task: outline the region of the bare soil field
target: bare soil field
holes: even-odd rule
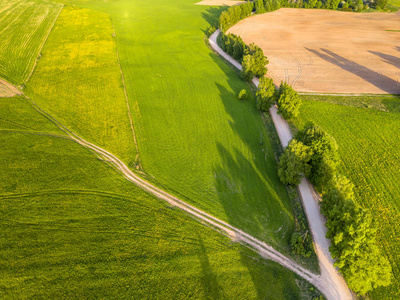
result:
[[[298,92],[337,93],[359,93],[400,94],[400,18],[399,14],[383,13],[357,13],[322,10],[314,10],[282,8],[277,11],[254,16],[243,20],[231,28],[228,32],[241,36],[246,43],[255,43],[261,47],[270,61],[267,76],[271,77],[277,85],[282,81],[288,81]]]
[[[21,93],[18,89],[6,81],[0,78],[0,98],[3,97],[12,97],[16,95],[20,95]]]

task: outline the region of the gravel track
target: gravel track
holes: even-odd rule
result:
[[[329,300],[348,299],[353,299],[352,295],[345,281],[338,271],[333,265],[334,261],[332,259],[329,251],[330,241],[326,237],[325,219],[319,211],[319,207],[320,197],[311,184],[307,179],[303,179],[298,187],[302,200],[303,204],[308,220],[314,243],[314,247],[318,258],[321,271],[318,284],[315,284],[324,294]],[[293,136],[292,135],[288,124],[281,116],[277,114],[277,109],[274,105],[269,111],[283,147],[286,147]],[[220,48],[217,44],[217,38],[220,32],[218,29],[209,39],[210,46],[219,54],[241,71],[242,66]],[[252,81],[257,87],[259,83],[258,78],[254,77]]]

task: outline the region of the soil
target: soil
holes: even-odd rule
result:
[[[13,96],[22,94],[23,93],[19,90],[17,88],[6,81],[0,78],[0,98],[3,97],[13,97]]]
[[[262,48],[269,60],[267,76],[273,78],[275,84],[285,81],[292,85],[296,91],[303,92],[330,93],[363,93],[386,94],[400,94],[400,15],[392,13],[359,13],[309,9],[282,8],[273,12],[253,16],[242,21],[230,28],[228,32],[239,35],[248,44],[253,42]]]

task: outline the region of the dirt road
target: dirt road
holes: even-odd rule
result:
[[[352,295],[343,278],[334,267],[329,250],[330,242],[326,237],[326,233],[325,220],[319,210],[319,205],[320,197],[307,179],[304,179],[298,187],[307,216],[311,232],[313,236],[315,250],[318,257],[319,263],[321,270],[321,282],[324,286],[320,289],[328,299],[336,300],[341,299],[352,299]],[[286,147],[292,138],[292,135],[288,124],[281,116],[277,114],[277,109],[273,106],[269,111],[279,136],[282,146]],[[233,65],[237,68],[241,70],[242,66],[220,48],[217,44],[216,40],[220,32],[218,29],[209,39],[210,46]],[[257,78],[253,78],[253,82],[257,87],[259,82]]]
[[[213,229],[218,231],[228,236],[233,240],[242,244],[256,251],[262,257],[276,262],[289,269],[317,287],[328,299],[349,299],[341,296],[342,292],[336,288],[335,282],[328,276],[324,275],[326,273],[322,267],[322,275],[318,275],[313,273],[299,265],[270,246],[237,228],[202,211],[167,193],[144,180],[134,173],[119,159],[109,152],[85,140],[74,133],[43,110],[36,104],[32,100],[28,98],[34,109],[47,118],[67,134],[67,137],[61,135],[60,137],[69,139],[77,143],[90,150],[100,158],[110,164],[129,181],[158,198],[163,200],[187,213],[197,220]]]
[[[22,93],[21,91],[16,88],[16,87],[4,80],[0,78],[0,98],[3,97],[12,97],[16,95],[21,95]]]

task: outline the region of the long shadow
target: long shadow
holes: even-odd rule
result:
[[[207,10],[201,13],[202,18],[207,21],[207,22],[210,26],[214,26],[216,28],[218,27],[219,19],[219,17],[223,11],[227,10],[230,7],[226,6],[218,6],[214,7],[211,7],[207,8]]]
[[[392,94],[396,94],[400,93],[400,86],[398,82],[388,77],[370,69],[353,61],[347,59],[329,50],[325,49],[321,49],[321,51],[305,48],[310,52],[327,61],[339,67],[344,70],[356,75],[375,86],[381,90],[387,93]],[[379,77],[379,82],[373,80]]]
[[[367,51],[375,55],[380,57],[384,62],[392,65],[400,69],[400,58],[395,56],[390,55],[379,52],[371,51]]]
[[[220,299],[222,298],[220,285],[218,283],[217,277],[214,273],[207,254],[202,238],[198,235],[199,245],[200,243],[200,248],[197,254],[200,264],[202,271],[202,276],[201,280],[204,289],[205,295],[204,299]]]

